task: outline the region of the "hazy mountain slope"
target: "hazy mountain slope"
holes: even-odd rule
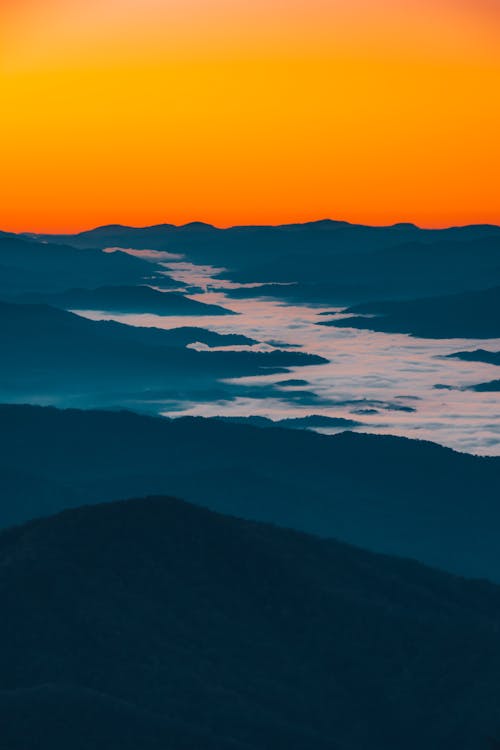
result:
[[[164,497],[81,509],[0,534],[0,594],[4,607],[0,625],[0,685],[4,690],[25,689],[42,684],[73,685],[65,702],[74,705],[76,691],[86,710],[72,711],[75,734],[85,728],[90,715],[104,716],[104,736],[94,738],[101,749],[113,724],[140,722],[140,711],[164,716],[195,733],[233,738],[254,748],[372,750],[453,750],[476,750],[499,728],[500,650],[497,631],[500,614],[500,589],[481,583],[469,583],[408,562],[377,556],[338,544],[221,516]],[[47,726],[61,714],[59,701],[43,717]],[[202,739],[196,744],[171,742],[171,747],[214,747]],[[95,701],[95,693],[114,697]]]
[[[163,390],[165,402],[169,397],[194,398],[195,392],[212,387],[218,378],[285,370],[289,367],[305,364],[320,364],[327,360],[300,352],[286,351],[198,351],[168,344],[174,343],[173,334],[152,329],[142,330],[114,323],[95,322],[62,310],[42,305],[14,305],[0,302],[0,353],[3,359],[0,380],[0,398],[6,400],[66,404],[75,398],[79,406],[121,404],[129,398],[138,403],[152,391]]]
[[[457,358],[465,361],[482,362],[487,364],[498,365],[500,366],[500,352],[489,351],[482,349],[471,351],[465,351],[454,353],[447,356],[450,358]]]
[[[46,304],[64,309],[99,310],[115,312],[165,315],[206,315],[210,316],[232,314],[231,310],[221,306],[203,303],[185,296],[177,292],[162,292],[143,285],[136,286],[120,286],[100,287],[96,289],[71,289],[61,293],[53,294],[32,294],[22,295],[14,301],[23,303],[36,304]]]
[[[500,391],[500,379],[490,381],[473,385],[469,387],[470,390],[474,390],[480,392],[496,392]]]
[[[173,494],[218,510],[342,539],[374,550],[414,557],[430,564],[471,576],[486,576],[500,581],[498,538],[500,523],[500,460],[457,453],[434,444],[397,438],[348,433],[328,437],[306,431],[260,428],[218,420],[149,418],[129,413],[64,411],[31,407],[10,406],[0,408],[0,468],[41,475],[92,503],[147,494]],[[1,521],[4,525],[28,518],[25,509],[16,505],[7,486],[2,497]],[[54,505],[40,501],[38,516],[52,512]],[[72,494],[59,507],[75,503]],[[12,496],[17,492],[13,482]]]
[[[0,290],[2,294],[14,295],[28,292],[58,292],[74,287],[96,287],[100,285],[117,285],[142,283],[147,279],[163,285],[168,284],[168,278],[159,272],[163,270],[153,263],[122,253],[105,253],[98,250],[84,250],[54,243],[32,241],[18,237],[0,235],[0,266],[9,268],[8,284],[0,282]]]
[[[229,296],[250,297],[264,293],[280,298],[336,305],[362,302],[372,299],[404,299],[410,297],[457,292],[488,287],[500,281],[500,237],[490,236],[471,241],[462,240],[429,242],[421,241],[381,248],[372,247],[361,255],[347,246],[344,252],[310,257],[294,254],[264,261],[262,265],[229,272],[222,275],[238,282],[295,282],[290,286],[267,286],[262,290],[257,287],[230,291]]]
[[[218,347],[251,346],[259,342],[241,334],[221,334],[207,329],[190,326],[182,326],[178,328],[168,329],[127,325],[110,320],[108,321],[100,321],[98,330],[101,335],[105,335],[114,339],[151,346],[163,346],[184,347],[194,343],[201,343],[211,347]]]
[[[387,301],[366,303],[347,308],[345,312],[352,313],[352,317],[324,322],[320,325],[343,327],[351,327],[385,332],[406,333],[425,338],[491,338],[500,337],[500,286],[489,289],[458,294],[404,301]]]

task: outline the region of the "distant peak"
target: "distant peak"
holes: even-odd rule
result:
[[[204,222],[194,221],[176,227],[181,230],[191,230],[208,231],[213,230],[216,228],[212,225]]]
[[[418,231],[419,227],[415,224],[410,222],[399,222],[392,225],[391,226],[392,228],[407,229],[417,229]]]
[[[123,230],[127,230],[133,228],[126,225],[116,224],[107,224],[109,225],[104,225],[93,228],[94,229],[87,230],[88,232],[105,231]]]
[[[279,225],[275,228],[282,229],[293,229],[297,230],[310,229],[308,228],[330,230],[342,227],[353,226],[350,222],[335,220],[326,218],[313,221],[298,223],[292,223]]]
[[[310,222],[306,222],[307,225],[312,226],[323,226],[328,228],[336,226],[346,226],[350,225],[350,222],[338,220],[334,220],[329,218],[322,219]]]

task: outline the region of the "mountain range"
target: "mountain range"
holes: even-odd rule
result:
[[[469,289],[480,289],[500,282],[500,227],[485,225],[458,227],[441,230],[422,229],[411,224],[398,224],[386,227],[371,227],[328,220],[279,226],[252,226],[221,229],[197,222],[179,227],[169,225],[141,228],[114,226],[102,227],[75,235],[31,235],[31,240],[55,243],[66,243],[75,247],[99,249],[113,247],[160,250],[183,254],[191,261],[225,267],[228,271],[225,276],[239,282],[292,282],[294,286],[275,286],[269,291],[282,298],[328,304],[349,304],[383,298],[406,298],[414,296],[459,292]],[[259,292],[250,288],[230,292],[235,295],[253,296]]]
[[[460,453],[430,442],[363,433],[363,419],[374,429],[433,429],[427,418],[494,436],[494,426],[475,416],[475,405],[492,412],[500,381],[476,382],[500,363],[496,341],[479,348],[474,339],[500,337],[500,226],[471,226],[429,231],[408,223],[376,228],[326,220],[313,223],[220,229],[200,222],[140,228],[111,225],[74,235],[0,234],[0,750],[424,750],[491,750],[500,746],[500,555],[500,458]],[[180,324],[166,316],[197,316],[197,325],[165,329],[88,319],[73,310],[165,316],[158,325]],[[456,345],[414,341],[394,355],[388,332],[431,338],[467,338]],[[457,385],[406,377],[405,373],[452,373],[458,367],[475,374]],[[220,416],[165,418],[157,414],[199,411]],[[381,331],[380,336],[360,334],[353,328]],[[311,430],[340,431],[328,436]]]

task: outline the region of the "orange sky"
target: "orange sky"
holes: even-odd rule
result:
[[[500,2],[489,0],[2,0],[0,6],[0,85],[2,108],[0,120],[0,228],[11,230],[70,231],[104,223],[146,224],[203,220],[220,225],[298,221],[327,217],[378,224],[409,220],[428,226],[500,221],[499,179],[500,169]]]

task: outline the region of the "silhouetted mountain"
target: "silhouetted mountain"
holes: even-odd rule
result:
[[[221,229],[199,222],[194,222],[181,226],[166,224],[142,228],[136,228],[113,225],[101,227],[74,235],[31,235],[33,239],[66,243],[76,247],[91,248],[122,247],[126,248],[168,250],[187,254],[201,261],[223,263],[233,262],[239,254],[246,263],[256,253],[263,257],[289,252],[292,247],[304,252],[307,245],[312,243],[320,248],[335,249],[348,243],[364,250],[368,244],[387,242],[387,237],[395,236],[394,242],[401,242],[422,232],[417,227],[397,225],[393,227],[366,227],[328,220],[314,222],[276,226],[240,226]],[[485,233],[494,232],[494,228],[486,228]]]
[[[165,747],[201,749],[242,745],[249,750],[330,750],[391,750],[475,750],[499,728],[500,652],[498,637],[500,588],[483,583],[471,583],[406,561],[378,556],[350,547],[259,524],[238,521],[164,497],[83,508],[0,534],[0,594],[3,606],[0,622],[0,688],[0,709],[16,750],[67,749],[71,723],[76,738],[71,747],[93,750],[128,747],[155,748],[167,739]],[[57,744],[39,745],[39,728]]]
[[[254,244],[257,237],[259,247],[263,242],[266,246],[262,252],[255,248],[264,257],[272,252],[287,250],[294,246],[306,253],[311,240],[315,247],[325,247],[327,251],[341,251],[352,248],[361,251],[370,251],[376,247],[382,248],[411,241],[439,242],[471,241],[500,236],[500,228],[493,225],[473,225],[436,230],[422,229],[413,224],[403,223],[382,227],[365,226],[327,219],[305,223],[274,226],[238,226],[221,229],[202,222],[194,222],[181,226],[165,224],[142,228],[113,225],[101,227],[74,235],[28,235],[33,239],[71,244],[76,247],[92,248],[120,247],[142,249],[169,250],[170,245],[179,243],[175,250],[182,252],[182,246],[187,247],[189,253],[199,255],[200,260],[212,261],[217,252],[217,262],[232,260],[235,243],[242,249]]]
[[[482,349],[471,351],[466,351],[454,353],[446,356],[449,358],[455,358],[467,361],[483,362],[489,364],[500,366],[500,352],[494,352]]]
[[[216,305],[211,305],[197,301],[176,292],[162,292],[143,285],[137,286],[116,286],[102,287],[95,289],[71,289],[62,293],[52,294],[43,294],[39,293],[22,295],[15,302],[34,304],[45,304],[65,309],[98,310],[127,313],[141,313],[161,315],[219,315],[234,314],[232,310]]]
[[[121,252],[107,253],[96,250],[83,250],[55,243],[39,242],[9,236],[5,237],[0,236],[0,266],[8,269],[7,283],[0,280],[0,293],[12,295],[28,292],[50,292],[63,291],[72,287],[96,287],[100,285],[113,285],[136,284],[149,280],[163,286],[172,283],[157,265]]]
[[[327,326],[356,328],[395,333],[406,333],[424,338],[492,338],[500,336],[500,286],[489,289],[475,292],[405,301],[387,301],[365,303],[348,308],[343,312],[352,313],[352,317],[318,323]]]
[[[74,403],[84,406],[122,404],[131,400],[138,403],[153,390],[163,390],[165,398],[194,398],[197,391],[209,389],[218,378],[286,371],[288,367],[326,362],[320,357],[292,351],[198,351],[171,345],[180,334],[151,329],[142,329],[111,322],[95,322],[65,311],[42,305],[15,305],[0,302],[0,351],[2,355],[2,370],[0,380],[0,395],[3,400],[8,400],[63,404]],[[214,341],[214,335],[209,335],[208,340]]]
[[[190,233],[190,225],[178,226],[171,224],[161,224],[155,226],[139,228],[116,225],[107,225],[72,235],[55,235],[29,234],[30,239],[37,241],[52,241],[56,243],[68,243],[75,247],[99,249],[119,247],[130,249],[147,250],[168,250],[170,238],[176,235],[185,235]],[[202,225],[210,229],[210,225]]]
[[[14,472],[45,479],[58,487],[58,498],[68,491],[68,502],[60,501],[60,508],[83,502],[96,502],[147,494],[173,494],[216,510],[333,537],[374,550],[411,557],[439,567],[470,576],[483,576],[500,581],[500,559],[498,553],[498,530],[500,522],[500,459],[461,454],[428,442],[347,432],[329,437],[305,430],[269,429],[197,418],[166,419],[145,417],[129,413],[64,411],[48,408],[7,406],[0,408],[0,469],[13,476],[12,487],[3,486],[0,522],[5,526],[55,511],[51,496],[34,511],[34,486],[30,487],[24,500],[20,497]]]

